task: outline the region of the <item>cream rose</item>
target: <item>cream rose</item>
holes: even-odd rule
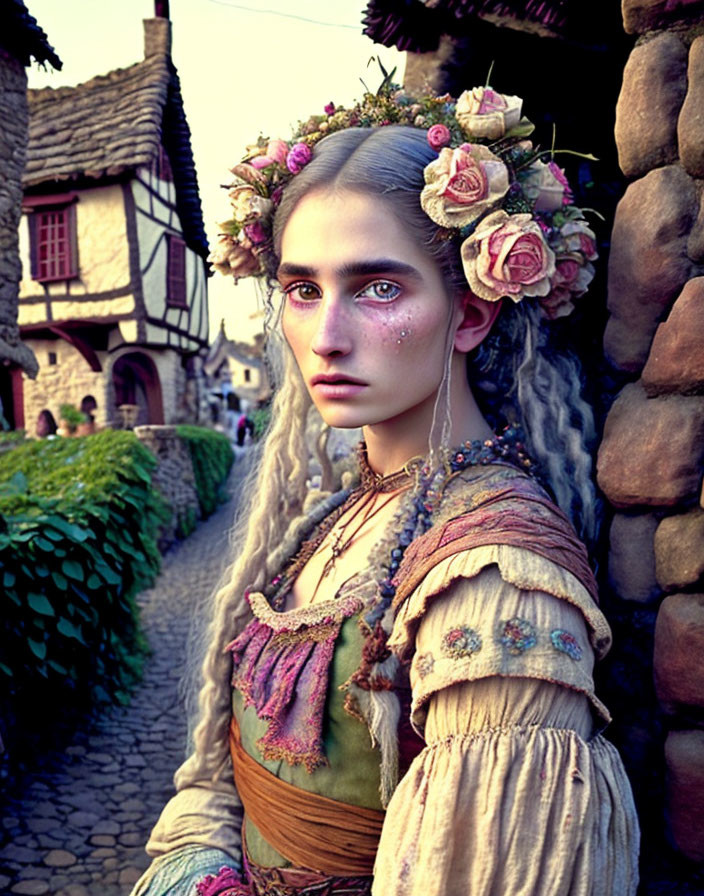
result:
[[[256,255],[247,247],[228,234],[220,233],[217,237],[217,244],[206,259],[211,265],[213,270],[225,275],[232,275],[236,281],[241,278],[259,273],[261,268],[260,262]]]
[[[505,296],[518,303],[524,296],[546,296],[550,290],[550,279],[555,271],[555,255],[549,247],[539,226],[529,214],[508,215],[505,211],[500,210],[488,216],[462,244],[461,255],[465,274],[469,286],[476,295],[489,301],[496,301]]]
[[[494,140],[501,138],[512,128],[518,124],[521,118],[522,99],[516,96],[509,96],[500,94],[488,87],[478,87],[463,92],[458,99],[455,112],[456,117],[465,134],[470,137]]]
[[[435,223],[445,228],[459,228],[473,222],[498,204],[508,191],[509,185],[508,171],[504,163],[485,146],[464,144],[457,149],[443,148],[438,158],[426,166],[424,173],[426,185],[422,190],[420,200],[422,208]]]
[[[248,185],[233,187],[228,194],[233,211],[233,217],[238,223],[242,223],[253,217],[260,218],[269,214],[273,209],[273,203],[258,194],[254,188]]]
[[[565,204],[565,200],[571,201],[571,192],[563,171],[553,162],[546,163],[539,160],[531,165],[522,183],[522,190],[527,199],[534,203],[534,212],[554,212],[558,210]]]

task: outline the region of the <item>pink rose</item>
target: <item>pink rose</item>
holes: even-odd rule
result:
[[[563,169],[558,166],[553,160],[548,162],[548,167],[555,178],[564,188],[563,200],[563,204],[566,205],[573,203],[574,197],[568,180]]]
[[[249,162],[255,169],[260,170],[274,164],[285,164],[288,151],[288,146],[286,142],[277,138],[269,141],[263,154],[254,156]]]
[[[533,203],[534,212],[554,213],[563,206],[571,203],[573,197],[564,173],[554,162],[545,163],[539,160],[533,163],[523,175],[521,184],[524,196]]]
[[[245,225],[244,231],[248,239],[255,245],[259,245],[266,242],[268,238],[267,234],[260,221],[256,221]]]
[[[521,117],[522,101],[519,97],[500,94],[490,88],[479,87],[463,92],[457,100],[455,115],[465,134],[471,137],[495,140],[500,138],[519,123]]]
[[[304,143],[297,143],[292,147],[287,156],[286,163],[289,171],[294,174],[298,174],[310,161],[312,157],[312,152],[309,146]]]
[[[463,265],[468,284],[476,295],[490,301],[495,301],[507,295],[516,303],[525,296],[544,296],[550,291],[550,278],[555,272],[555,256],[546,241],[540,228],[529,214],[509,215],[501,209],[484,219],[462,245],[461,250]]]
[[[439,123],[429,127],[427,134],[427,139],[431,148],[438,151],[449,144],[451,140],[451,134],[446,125]]]
[[[333,115],[335,112],[335,106],[333,102],[330,102],[324,106],[324,112],[329,116]]]
[[[508,191],[509,183],[507,169],[503,162],[485,146],[465,144],[456,149],[442,148],[438,158],[425,167],[424,174],[426,185],[422,190],[420,199],[422,208],[434,222],[443,227],[458,228],[474,222],[486,212],[498,205]]]
[[[274,139],[270,140],[267,146],[266,155],[267,156],[278,164],[284,165],[289,148],[287,142],[278,138]]]

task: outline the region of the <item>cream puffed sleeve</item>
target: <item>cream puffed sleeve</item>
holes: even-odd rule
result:
[[[608,626],[584,588],[567,571],[521,548],[493,546],[453,556],[434,568],[401,609],[391,640],[398,652],[411,655],[412,721],[427,743],[397,787],[388,809],[375,868],[373,896],[631,896],[636,893],[639,831],[630,786],[616,749],[598,733],[608,719],[607,711],[594,695],[592,676],[594,649],[603,650],[609,643]]]

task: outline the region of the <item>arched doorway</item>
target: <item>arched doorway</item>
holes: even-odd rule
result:
[[[145,354],[136,351],[123,354],[114,362],[112,376],[115,399],[116,418],[130,428],[135,425],[164,423],[162,391],[157,369],[151,358]]]

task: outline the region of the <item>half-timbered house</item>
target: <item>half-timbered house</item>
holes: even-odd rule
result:
[[[88,413],[99,426],[167,423],[197,419],[199,402],[196,383],[197,356],[207,348],[207,250],[195,169],[177,74],[171,60],[171,25],[167,13],[145,21],[145,60],[73,87],[29,91],[30,125],[20,242],[24,274],[20,287],[19,323],[23,339],[39,359],[40,369],[36,381],[23,380],[23,414],[26,431],[34,434],[39,417],[49,411],[57,420],[61,404],[69,403]]]

